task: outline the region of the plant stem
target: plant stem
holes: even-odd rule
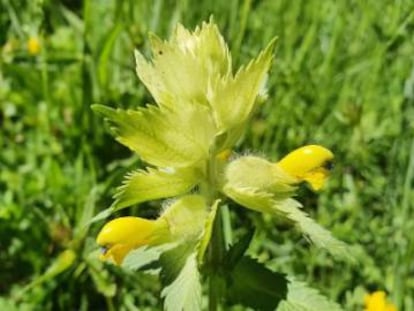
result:
[[[215,275],[210,275],[209,282],[209,311],[215,311],[219,310],[219,300],[218,298],[219,296],[216,289],[217,289],[216,284],[216,279]]]
[[[212,233],[207,254],[207,264],[209,275],[209,289],[208,293],[209,297],[209,310],[214,311],[221,310],[221,302],[224,295],[225,284],[222,271],[226,250],[226,238],[223,227],[223,217],[229,216],[222,213],[222,207],[220,207],[216,214],[213,224]],[[218,166],[214,151],[211,151],[212,157],[208,163],[206,169],[206,182],[203,187],[202,192],[207,201],[207,204],[212,205],[219,197],[217,182]]]
[[[225,242],[224,238],[222,214],[220,209],[217,214],[214,222],[212,236],[210,241],[209,252],[209,268],[210,273],[209,280],[209,311],[215,311],[220,310],[220,303],[222,299],[224,290],[224,280],[222,277],[221,268],[223,265],[225,254]]]

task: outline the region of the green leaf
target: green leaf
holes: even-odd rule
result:
[[[166,286],[172,283],[178,276],[180,272],[183,268],[186,262],[188,257],[194,250],[195,242],[189,242],[185,243],[181,243],[173,248],[166,251],[160,256],[160,262],[163,268],[162,268],[160,276],[163,286]]]
[[[75,232],[74,236],[78,239],[82,239],[83,240],[87,233],[89,225],[91,224],[91,220],[95,218],[97,216],[93,216],[96,205],[99,189],[97,186],[93,186],[88,195],[78,221],[77,220],[76,226],[74,230]]]
[[[65,271],[70,268],[76,259],[77,258],[76,254],[73,250],[69,249],[65,249],[67,250],[62,251],[48,268],[43,275],[38,278],[35,282],[37,284],[44,281],[51,279]]]
[[[101,48],[98,50],[100,51],[98,63],[98,75],[99,81],[103,87],[107,88],[109,80],[108,74],[111,74],[109,69],[111,53],[118,38],[123,28],[123,24],[117,22],[110,31],[108,31],[105,38]]]
[[[303,282],[296,281],[289,277],[288,292],[286,300],[282,301],[276,311],[341,311],[343,310],[337,303],[330,301],[324,296],[319,293],[316,289],[310,288]]]
[[[0,296],[0,310],[16,311],[20,311],[24,310],[25,311],[29,310],[33,310],[35,302],[31,302],[34,304],[32,306],[28,306],[22,303],[21,302],[18,306],[16,303],[16,301],[9,297],[4,297]]]
[[[173,197],[187,192],[196,185],[200,177],[194,169],[179,169],[163,170],[148,168],[145,170],[140,170],[129,173],[126,177],[122,186],[118,188],[118,192],[115,196],[116,200],[114,204],[116,210],[135,204],[150,200]]]
[[[157,246],[147,246],[141,247],[130,252],[128,254],[125,258],[122,263],[122,267],[127,269],[134,270],[139,270],[144,268],[158,261],[163,252],[165,252],[175,247],[175,244],[169,243],[170,244],[165,244]]]
[[[219,199],[214,202],[214,203],[211,208],[206,219],[204,226],[203,234],[198,245],[198,260],[200,263],[203,261],[204,255],[206,251],[211,238],[213,227],[214,222],[219,204],[222,201]]]
[[[151,37],[151,46],[153,57],[152,62],[148,62],[139,51],[135,51],[136,64],[136,68],[138,76],[148,89],[158,104],[169,106],[174,103],[170,98],[180,98],[192,101],[196,101],[202,104],[207,104],[206,96],[212,79],[217,79],[231,72],[231,58],[227,47],[216,25],[212,22],[203,24],[201,28],[197,28],[194,32],[190,32],[182,26],[178,25],[173,35],[169,41],[163,41],[153,34]]]
[[[234,77],[230,74],[224,78],[217,81],[217,84],[213,86],[213,91],[209,100],[215,114],[215,117],[220,133],[238,126],[246,121],[251,115],[254,110],[257,97],[264,89],[268,71],[271,64],[273,51],[276,39],[273,39],[264,50],[260,53],[258,57],[250,62],[247,66],[240,69]]]
[[[92,278],[94,284],[98,292],[107,297],[112,297],[116,295],[117,286],[107,269],[105,269],[103,262],[95,260],[89,260],[89,268],[88,270]]]
[[[292,220],[301,231],[306,236],[317,246],[326,250],[335,257],[348,260],[353,263],[354,259],[351,250],[347,244],[335,238],[329,231],[318,224],[304,212],[300,210],[301,204],[295,200],[290,199],[285,201],[285,204],[274,205],[275,212],[279,214],[280,213],[290,220]]]
[[[32,282],[25,286],[20,294],[22,294],[27,291],[40,284],[54,278],[58,275],[69,269],[75,261],[77,257],[75,252],[71,249],[66,249],[59,254],[52,262],[44,273],[32,281]]]
[[[172,250],[166,252],[161,255],[161,262],[162,266],[161,275],[161,280],[165,287],[162,289],[161,295],[164,299],[164,309],[167,311],[186,311],[201,310],[201,291],[200,276],[197,264],[197,254],[194,250],[194,243],[187,243],[179,246]]]
[[[291,185],[292,181],[289,177],[283,174],[277,166],[259,157],[246,156],[238,159],[230,163],[226,169],[225,175],[226,181],[222,189],[225,194],[238,203],[251,209],[261,212],[269,213],[286,218],[294,222],[304,235],[310,239],[317,247],[324,248],[334,256],[352,261],[351,251],[345,243],[334,238],[330,232],[319,225],[304,212],[300,209],[302,206],[299,202],[291,198],[294,192],[295,187]],[[255,175],[255,179],[250,177]]]
[[[235,244],[231,246],[227,252],[226,261],[226,265],[230,268],[235,266],[243,256],[247,250],[253,238],[255,232],[254,228],[250,228]]]
[[[286,299],[287,293],[287,285],[288,281],[285,275],[280,273],[274,272],[267,268],[262,264],[251,258],[244,256],[237,264],[234,268],[229,277],[228,292],[227,291],[229,302],[232,304],[241,304],[252,308],[256,310],[274,311],[281,300]]]
[[[112,206],[108,208],[107,208],[100,212],[88,221],[84,226],[85,229],[95,222],[101,221],[107,218],[114,212],[114,208]]]
[[[257,211],[269,213],[286,218],[293,222],[303,234],[307,237],[318,247],[325,249],[335,257],[348,260],[352,262],[354,260],[349,247],[347,244],[335,238],[329,231],[318,224],[304,212],[300,210],[301,204],[297,201],[291,198],[279,200],[273,199],[272,193],[268,193],[255,188],[236,188],[226,185],[223,190],[228,196],[238,203],[244,206]]]
[[[114,109],[100,105],[93,105],[92,108],[96,111],[104,115],[112,126],[112,130],[118,141],[137,153],[145,161],[153,165],[166,168],[169,167],[184,167],[192,165],[207,158],[210,146],[214,139],[216,130],[207,108],[202,106],[188,103],[184,104],[176,103],[174,110],[149,106],[145,109],[129,110]]]

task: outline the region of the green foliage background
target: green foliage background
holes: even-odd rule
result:
[[[302,144],[318,143],[328,147],[336,153],[336,168],[327,188],[318,195],[303,187],[298,195],[309,213],[341,239],[361,246],[354,249],[359,264],[353,266],[333,260],[330,256],[313,248],[285,223],[251,212],[236,210],[232,213],[237,235],[243,233],[243,225],[252,223],[258,228],[249,253],[261,260],[268,260],[271,268],[293,274],[342,304],[348,310],[360,310],[364,292],[383,288],[400,310],[414,310],[414,73],[414,3],[410,0],[380,1],[321,1],[255,0],[173,1],[158,0],[52,1],[0,0],[0,145],[0,310],[97,310],[139,310],[160,308],[159,286],[154,277],[107,266],[96,260],[94,238],[103,222],[88,226],[91,217],[111,204],[111,196],[125,172],[140,165],[139,160],[107,134],[103,120],[91,111],[90,106],[96,103],[117,107],[136,107],[152,101],[134,73],[133,48],[148,51],[147,33],[152,32],[166,38],[178,21],[191,28],[213,15],[230,46],[236,64],[240,65],[258,53],[274,35],[278,36],[276,59],[269,77],[269,98],[251,123],[238,151],[264,154],[274,161]],[[46,278],[44,273],[55,261],[59,253],[66,249],[74,250],[77,258],[61,273]],[[145,204],[127,210],[122,213],[153,217],[157,215],[157,204]],[[35,56],[29,54],[26,47],[29,37],[38,34],[42,50]]]

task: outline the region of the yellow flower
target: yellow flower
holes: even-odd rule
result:
[[[291,152],[278,162],[275,164],[280,168],[294,178],[299,182],[304,181],[308,182],[314,190],[318,190],[322,188],[331,170],[334,156],[330,150],[318,145],[306,145]]]
[[[157,242],[160,237],[168,228],[167,222],[161,218],[154,220],[149,220],[138,217],[120,217],[109,222],[102,228],[97,237],[97,244],[101,246],[103,251],[100,259],[107,260],[112,260],[117,264],[121,264],[124,258],[131,250],[144,245],[149,245]]]
[[[366,294],[364,298],[364,301],[365,307],[364,311],[397,311],[396,307],[392,304],[387,302],[386,299],[386,295],[384,291],[377,291],[370,294]]]
[[[204,197],[197,195],[187,195],[178,199],[165,208],[162,214],[156,220],[150,220],[138,217],[121,217],[113,220],[104,225],[97,237],[96,241],[102,248],[102,252],[101,259],[112,261],[117,264],[121,264],[126,255],[132,250],[145,245],[159,245],[165,243],[193,240],[198,238],[203,230],[207,215],[207,207]]]
[[[38,37],[32,36],[32,38],[31,36],[27,42],[27,49],[30,55],[35,55],[39,54],[41,48],[40,41]]]

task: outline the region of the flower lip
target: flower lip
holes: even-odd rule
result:
[[[96,239],[96,243],[100,246],[101,250],[100,258],[104,260],[111,260],[118,264],[120,264],[128,252],[141,246],[155,243],[158,238],[163,239],[168,232],[168,225],[164,219],[160,218],[153,220],[130,216],[115,218],[114,219],[105,224],[99,233]]]
[[[310,185],[313,190],[318,190],[322,188],[330,172],[333,168],[333,163],[334,155],[330,150],[318,145],[306,145],[291,152],[279,161],[277,164],[280,168],[290,175],[297,179],[298,182],[305,181]]]

